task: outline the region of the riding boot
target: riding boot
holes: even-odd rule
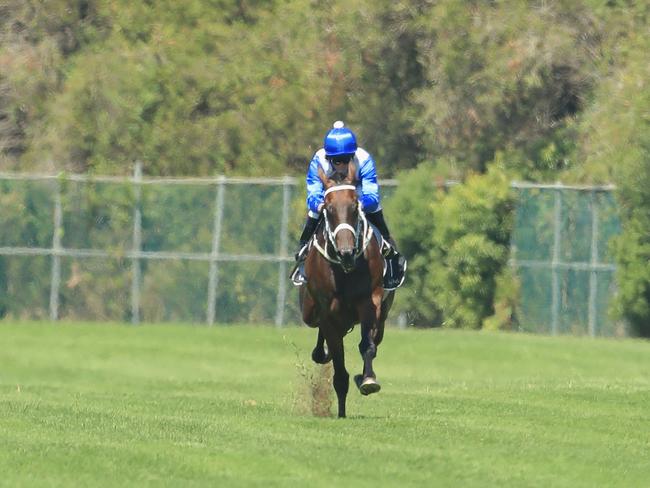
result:
[[[301,262],[306,256],[307,245],[309,241],[313,235],[317,227],[320,220],[319,218],[313,218],[308,215],[305,222],[299,241],[299,246],[297,251],[294,257],[295,257],[296,262]]]
[[[384,287],[386,289],[394,289],[400,286],[404,281],[407,264],[406,260],[397,249],[396,241],[391,236],[383,216],[383,210],[366,214],[368,221],[377,227],[381,234],[383,239],[381,250],[382,254],[386,258],[387,264],[390,270],[386,273]]]
[[[385,239],[382,248],[382,253],[386,260],[387,269],[384,278],[384,290],[394,290],[403,284],[405,277],[407,265],[407,262],[403,255],[397,250],[396,244],[393,238],[389,237]]]
[[[372,213],[367,213],[366,216],[367,220],[377,228],[382,236],[384,242],[382,244],[382,253],[386,258],[392,257],[396,254],[399,255],[394,239],[391,237],[390,232],[385,221],[382,209]]]

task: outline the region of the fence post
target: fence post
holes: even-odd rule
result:
[[[592,226],[591,247],[590,267],[589,290],[588,326],[589,335],[593,337],[596,335],[596,331],[597,325],[596,321],[597,312],[596,308],[598,281],[597,271],[595,267],[598,262],[598,236],[599,232],[598,223],[599,217],[598,210],[597,195],[595,191],[591,191]]]
[[[218,283],[218,263],[220,248],[220,240],[223,216],[225,184],[226,180],[222,174],[217,181],[217,189],[215,201],[214,220],[212,247],[210,258],[210,264],[208,290],[207,317],[207,322],[209,326],[214,325],[216,313],[216,294]]]
[[[60,179],[56,182],[56,189],[54,205],[54,214],[53,219],[54,227],[53,231],[52,252],[51,284],[50,293],[50,302],[49,306],[50,320],[55,321],[59,319],[59,293],[61,277],[61,251],[62,247],[61,243],[63,219],[62,214],[62,185]]]
[[[141,276],[140,255],[142,247],[142,223],[141,198],[142,163],[138,160],[135,164],[134,172],[133,185],[135,198],[134,207],[133,247],[132,262],[132,276],[131,299],[131,318],[132,324],[137,325],[140,321],[140,300]]]
[[[555,189],[554,226],[554,238],[551,267],[552,271],[552,289],[551,332],[554,336],[558,334],[559,324],[560,290],[559,271],[561,236],[561,229],[562,223],[561,218],[562,196],[561,189]]]
[[[283,198],[282,217],[280,229],[280,248],[279,250],[281,258],[286,258],[288,250],[288,226],[291,188],[290,184],[292,180],[288,177],[285,177],[283,185]],[[287,260],[281,259],[279,264],[278,283],[278,290],[276,306],[275,326],[281,327],[284,322],[284,312],[286,299],[288,278],[287,273]]]

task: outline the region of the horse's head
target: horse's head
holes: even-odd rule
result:
[[[356,259],[362,251],[365,235],[365,218],[359,204],[356,191],[356,169],[354,163],[349,163],[347,175],[327,177],[323,170],[319,167],[319,176],[325,188],[324,214],[326,235],[336,254],[336,258],[345,272],[349,272],[354,268]]]

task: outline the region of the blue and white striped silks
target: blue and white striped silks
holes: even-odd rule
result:
[[[357,180],[356,184],[358,197],[363,209],[367,213],[373,213],[381,209],[375,162],[370,154],[362,148],[358,148],[354,155],[352,162],[357,168]],[[318,166],[322,168],[327,176],[331,176],[335,171],[325,156],[325,150],[321,148],[314,155],[310,163],[308,172],[306,177],[307,189],[307,198],[306,200],[309,211],[309,215],[313,218],[318,218],[318,207],[324,200],[324,187],[318,175]]]

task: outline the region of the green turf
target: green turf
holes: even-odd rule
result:
[[[351,386],[347,420],[312,416],[308,379],[319,371],[308,362],[316,332],[307,328],[157,326],[16,324],[0,323],[0,484],[7,486],[251,486],[324,487],[431,486],[650,487],[650,343],[646,341],[538,337],[527,335],[442,331],[403,331],[389,328],[375,364],[383,389],[379,394],[364,398]],[[346,341],[350,374],[360,369],[357,328]]]

